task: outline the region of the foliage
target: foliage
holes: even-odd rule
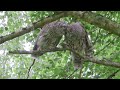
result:
[[[32,50],[35,41],[40,29],[38,29],[33,31],[22,36],[16,38],[12,40],[6,42],[0,45],[0,78],[10,78],[25,79],[27,75],[27,72],[29,67],[33,61],[33,60],[30,55],[23,55],[17,54],[19,55],[11,54],[7,54],[8,51],[13,50]],[[60,79],[67,78],[74,70],[71,60],[70,52],[68,51],[64,51],[60,52],[49,52],[38,58],[40,59],[36,61],[30,72],[30,78],[33,79]],[[120,55],[118,55],[120,50],[120,38],[117,36],[110,33],[109,32],[81,20],[73,18],[69,16],[70,17],[65,17],[60,19],[60,20],[64,20],[70,23],[78,21],[76,22],[81,22],[89,33],[93,44],[94,46],[94,52],[95,56],[99,58],[99,59],[106,58],[116,62],[120,62]],[[4,12],[0,12],[0,35],[3,36],[11,33],[18,30],[20,28],[25,27],[31,23],[36,21],[38,20],[42,20],[49,16],[49,17],[55,14],[51,11],[2,11]],[[82,76],[86,79],[91,78],[95,79],[99,78],[102,79],[106,78],[111,74],[117,70],[117,68],[112,68],[114,67],[100,65],[89,62],[85,62],[84,65]],[[95,13],[99,14],[112,20],[118,23],[120,23],[120,12],[118,11],[96,11]],[[69,78],[75,79],[79,78],[78,73],[79,75],[79,71],[77,71]],[[120,72],[119,72],[112,78],[120,78]]]

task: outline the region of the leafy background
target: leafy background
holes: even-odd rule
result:
[[[27,75],[28,67],[32,64],[33,60],[30,55],[10,54],[6,53],[11,50],[32,50],[35,41],[40,29],[36,29],[36,30],[6,42],[0,45],[0,78],[5,79],[7,78],[12,79],[25,79]],[[36,61],[30,72],[30,77],[28,78],[35,79],[61,79],[66,78],[74,71],[73,64],[71,61],[70,51],[61,51],[63,52],[57,51],[59,52],[49,52],[38,58],[40,59]],[[100,59],[105,58],[107,58],[113,61],[120,62],[120,58],[119,54],[120,48],[120,38],[117,36],[110,33],[109,32],[90,24],[79,19],[77,19],[70,17],[63,17],[65,18],[61,18],[61,20],[65,20],[69,23],[76,22],[80,22],[82,23],[89,34],[91,38],[92,42],[94,46],[94,55]],[[0,14],[0,35],[3,36],[11,33],[20,29],[21,28],[25,27],[33,22],[37,21],[38,20],[42,20],[49,16],[53,15],[53,11],[1,11]],[[84,65],[82,76],[85,79],[91,79],[89,78],[96,79],[104,79],[108,77],[111,73],[115,72],[118,68],[117,68],[95,64],[91,62],[85,62]],[[120,12],[116,11],[93,11],[96,13],[108,18],[113,21],[120,23]],[[77,79],[79,76],[79,71],[76,71],[71,77],[71,79]],[[113,78],[115,79],[119,79],[120,77],[120,72],[118,72]]]

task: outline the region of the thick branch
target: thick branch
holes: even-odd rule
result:
[[[60,48],[55,48],[50,50],[44,51],[21,51],[17,50],[13,51],[9,51],[9,53],[14,54],[39,54],[39,56],[40,56],[48,52],[62,51],[68,50],[70,49]],[[100,60],[95,58],[91,58],[83,57],[84,58],[88,58],[83,60],[85,60],[85,62],[92,62],[98,64],[105,65],[106,66],[110,66],[118,68],[120,68],[120,63],[116,62],[113,62],[109,60]],[[75,53],[74,51],[70,50],[71,51]],[[76,54],[77,54],[77,53],[76,52]],[[79,54],[79,56],[80,56],[80,55]]]
[[[109,60],[100,60],[98,59],[94,58],[92,59],[84,60],[88,62],[93,62],[94,63],[103,65],[108,66],[117,67],[115,68],[120,68],[120,63],[111,61]]]
[[[7,41],[15,38],[25,34],[35,29],[40,28],[45,24],[56,20],[64,16],[64,13],[61,13],[57,15],[54,15],[45,19],[42,21],[38,21],[34,23],[33,24],[28,26],[29,27],[23,28],[22,29],[15,31],[17,32],[13,32],[10,34],[5,36],[1,36],[0,39],[0,44],[1,44]]]
[[[49,52],[62,51],[66,50],[68,49],[60,48],[54,48],[54,49],[43,51],[31,51],[19,50],[9,51],[10,54],[39,54],[40,56],[44,54],[45,53]]]
[[[91,24],[95,25],[108,31],[113,34],[115,34],[119,36],[120,36],[120,24],[117,23],[112,21],[113,20],[110,20],[105,17],[95,13],[89,12],[74,11],[70,11],[69,14],[70,15],[76,18],[79,18]]]

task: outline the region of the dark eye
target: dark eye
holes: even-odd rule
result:
[[[38,45],[34,45],[34,46],[33,50],[37,50],[38,49]]]

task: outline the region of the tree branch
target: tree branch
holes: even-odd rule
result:
[[[7,41],[15,38],[30,32],[31,31],[32,31],[38,28],[41,28],[44,24],[49,23],[58,19],[62,17],[64,17],[64,13],[60,13],[56,15],[54,15],[52,16],[47,18],[42,21],[38,20],[40,21],[35,22],[31,25],[27,26],[28,27],[22,28],[20,29],[15,32],[13,32],[10,34],[5,36],[1,36],[0,39],[0,44],[1,44]]]
[[[56,20],[65,16],[69,16],[68,15],[78,18],[79,18],[91,24],[95,25],[108,31],[119,36],[120,36],[120,24],[117,23],[112,21],[112,20],[107,19],[107,18],[97,14],[91,12],[87,12],[83,11],[85,12],[77,11],[67,11],[69,12],[65,11],[67,12],[61,12],[58,14],[53,15],[53,16],[47,18],[42,21],[38,20],[40,21],[35,22],[31,25],[29,25],[29,26],[16,31],[17,32],[13,32],[10,34],[5,36],[1,36],[0,39],[0,44],[1,44],[7,41],[15,38],[25,34],[29,32],[34,30],[35,29],[40,28],[45,24]]]
[[[97,51],[95,55],[97,55],[107,47],[116,39],[116,38],[116,37],[112,39],[114,40],[112,40],[100,50],[98,52]]]
[[[89,59],[88,57],[88,60],[84,60],[87,62],[92,62],[98,64],[105,65],[106,66],[110,66],[118,68],[120,68],[120,63],[119,62],[115,62],[108,60],[100,59],[102,60],[100,60],[96,58]]]
[[[35,59],[34,59],[28,70],[27,76],[27,80],[29,78],[29,74],[31,69],[35,62]]]
[[[52,52],[61,51],[69,50],[68,49],[62,48],[54,48],[49,50],[43,51],[31,51],[19,50],[9,51],[10,54],[37,54],[41,56],[42,55],[48,52]]]
[[[82,12],[84,11],[80,12],[82,11],[69,11],[68,15],[69,14],[71,16],[75,17],[76,18],[80,18],[80,19],[85,21],[91,24],[98,26],[100,28],[102,28],[106,30],[107,31],[112,32],[110,33],[115,34],[119,36],[120,36],[120,24],[117,23],[112,21],[113,20],[110,20],[107,18],[101,15],[94,13],[86,11]]]
[[[65,48],[55,48],[50,50],[44,51],[27,51],[21,50],[9,51],[9,53],[14,54],[39,54],[39,56],[40,56],[48,52],[62,51],[68,50],[73,52],[77,54],[78,55],[77,53],[72,50]],[[120,63],[111,61],[110,60],[106,60],[102,59],[100,60],[94,57],[92,58],[86,57],[81,57],[83,58],[84,58],[84,61],[87,62],[92,62],[98,64],[105,65],[106,66],[110,66],[118,68],[120,68]],[[80,58],[81,56],[79,54]]]

